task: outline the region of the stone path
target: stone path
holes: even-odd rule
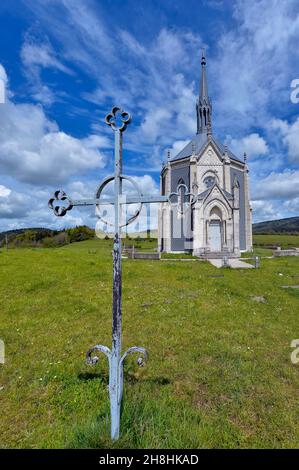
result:
[[[228,260],[228,263],[231,268],[240,268],[245,269],[250,268],[254,268],[254,266],[239,259],[238,259],[233,258]],[[223,265],[223,260],[221,259],[208,259],[209,262],[214,266],[218,268],[221,268]]]

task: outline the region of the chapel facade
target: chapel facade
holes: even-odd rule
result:
[[[215,138],[212,128],[212,104],[208,94],[205,53],[203,51],[201,63],[202,70],[199,96],[196,105],[197,133],[187,145],[175,156],[168,159],[161,172],[160,183],[161,195],[170,195],[170,202],[161,205],[159,212],[158,234],[159,244],[159,250],[163,252],[189,252],[196,256],[207,258],[215,258],[225,256],[239,258],[241,251],[252,251],[252,212],[249,196],[249,179],[246,153],[242,159],[235,155],[224,145]]]

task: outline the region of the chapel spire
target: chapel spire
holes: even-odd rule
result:
[[[212,106],[211,101],[208,95],[208,87],[206,73],[206,64],[205,49],[202,50],[201,69],[202,73],[201,76],[201,80],[199,94],[199,98],[196,104],[197,120],[197,134],[211,134],[211,128],[212,128],[211,124]]]

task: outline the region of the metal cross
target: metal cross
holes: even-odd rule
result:
[[[49,199],[49,206],[56,216],[63,216],[75,206],[97,206],[109,204],[114,204],[114,235],[113,258],[113,292],[112,315],[112,349],[102,345],[96,345],[86,353],[86,362],[91,365],[98,362],[98,357],[93,354],[98,350],[107,356],[109,365],[109,387],[111,422],[111,438],[116,441],[119,437],[120,427],[120,411],[123,389],[123,365],[127,355],[136,352],[140,353],[137,362],[140,367],[148,357],[147,351],[142,347],[130,347],[122,356],[121,352],[122,342],[122,272],[121,249],[121,232],[123,228],[137,218],[144,203],[161,203],[170,202],[171,197],[180,193],[173,193],[169,196],[151,195],[143,195],[135,181],[131,178],[122,174],[122,139],[123,133],[131,121],[131,116],[120,108],[115,106],[105,118],[105,122],[114,132],[115,139],[114,152],[114,175],[104,179],[98,188],[94,199],[73,200],[67,196],[65,192],[61,190],[56,191],[53,198]],[[140,204],[134,215],[122,224],[121,217],[121,209],[123,204],[136,204]],[[122,197],[122,183],[125,179],[134,186],[138,196]],[[114,197],[110,199],[101,199],[102,192],[106,185],[114,180]],[[109,224],[100,215],[99,217],[104,223]],[[192,203],[196,202],[193,197]]]

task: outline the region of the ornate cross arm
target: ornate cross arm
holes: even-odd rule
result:
[[[48,204],[49,208],[53,210],[54,214],[57,216],[64,216],[69,211],[73,208],[73,203],[63,190],[58,190],[54,192],[54,197],[50,198],[48,202]],[[59,202],[62,201],[67,204],[65,205],[60,205]]]
[[[59,190],[54,193],[54,196],[50,199],[48,204],[50,209],[52,209],[56,216],[63,216],[74,207],[96,206],[110,204],[114,204],[114,198],[100,199],[99,198],[78,200],[69,198],[64,191]],[[153,196],[149,195],[145,195],[127,196],[123,195],[119,203],[122,205],[130,204],[147,203],[162,203],[169,202],[169,197],[165,196],[155,195]],[[60,200],[68,204],[59,205]]]

